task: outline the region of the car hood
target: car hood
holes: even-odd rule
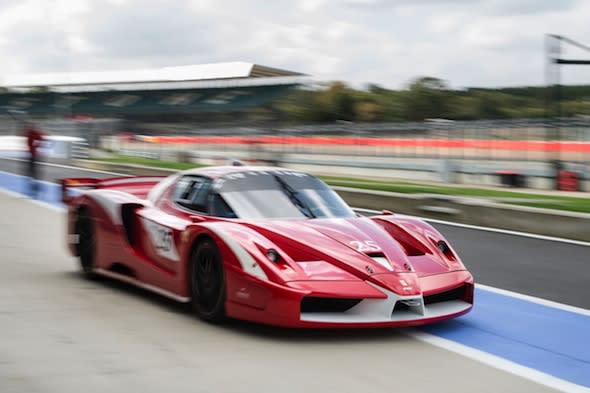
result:
[[[286,263],[290,265],[298,274],[293,274],[290,279],[332,279],[350,277],[362,279],[382,274],[395,272],[399,274],[408,273],[419,276],[438,274],[456,270],[464,270],[462,263],[443,237],[427,223],[406,217],[388,216],[280,221],[268,221],[244,224],[271,242]],[[257,247],[268,249],[269,244]],[[440,242],[444,242],[446,248],[440,247]]]

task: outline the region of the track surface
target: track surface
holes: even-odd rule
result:
[[[590,247],[562,243],[458,227],[434,223],[435,227],[448,238],[459,253],[466,265],[474,275],[477,282],[488,285],[579,307],[590,309]],[[78,169],[50,166],[43,166],[42,173],[44,179],[52,182],[65,177],[110,177],[114,175]],[[0,159],[0,171],[15,173],[22,173],[23,162]]]
[[[75,270],[76,260],[66,254],[63,236],[65,230],[63,212],[45,208],[18,197],[0,193],[0,253],[2,257],[2,272],[0,279],[0,391],[6,392],[192,392],[389,392],[401,386],[404,392],[551,392],[546,387],[410,338],[400,330],[354,331],[291,331],[235,322],[225,326],[211,326],[194,318],[187,307],[112,281],[94,282],[83,279]]]
[[[590,309],[590,247],[477,230],[434,223],[435,227],[446,236],[475,277],[476,282],[587,309]]]
[[[24,199],[0,193],[0,253],[8,263],[0,277],[0,330],[6,340],[0,341],[0,391],[128,391],[132,389],[186,391],[390,391],[404,380],[403,391],[487,391],[542,392],[550,389],[413,339],[400,330],[356,331],[290,331],[235,322],[223,327],[213,327],[196,320],[186,307],[108,280],[100,283],[84,281],[72,268],[77,262],[65,253],[63,243],[63,212],[49,210]],[[479,291],[479,308],[469,316],[435,328],[433,334],[492,353],[505,344],[513,349],[496,353],[551,373],[555,364],[566,362],[557,374],[588,384],[585,376],[587,352],[577,343],[586,342],[585,320],[548,309],[534,311],[535,306],[526,304],[490,293]],[[588,291],[583,284],[588,281],[587,247],[435,224],[453,243],[479,282],[588,309]],[[43,175],[48,182],[65,177],[111,177],[111,174],[45,165]],[[23,163],[0,159],[0,171],[19,173]],[[526,325],[510,322],[514,310],[525,314]],[[523,333],[537,323],[547,325],[537,334]],[[572,332],[560,344],[558,336],[566,331]],[[500,318],[509,324],[499,324],[494,320],[506,309]],[[542,346],[544,352],[535,353],[535,342]],[[576,274],[564,274],[564,269],[578,269]],[[506,302],[499,310],[489,309]]]

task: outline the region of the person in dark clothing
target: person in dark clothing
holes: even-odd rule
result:
[[[37,181],[39,177],[38,168],[38,150],[43,140],[43,133],[37,128],[33,124],[27,123],[24,128],[24,135],[27,140],[27,144],[29,155],[29,159],[27,163],[27,175],[30,179],[30,190],[31,196],[36,196],[38,192],[38,183]]]

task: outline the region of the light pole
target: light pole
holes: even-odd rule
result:
[[[562,43],[574,46],[580,49],[590,52],[590,47],[577,42],[566,37],[554,34],[547,34],[545,38],[545,51],[546,61],[545,65],[546,91],[546,115],[547,127],[552,131],[550,137],[556,141],[557,149],[555,153],[550,155],[554,170],[555,182],[555,188],[558,189],[558,180],[559,170],[562,168],[560,143],[562,138],[561,127],[561,104],[562,94],[560,78],[560,65],[590,65],[590,60],[570,59],[565,59],[561,58],[561,47]]]

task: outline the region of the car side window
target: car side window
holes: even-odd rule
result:
[[[221,195],[216,193],[211,195],[211,213],[213,216],[225,218],[237,218],[237,216]]]
[[[211,185],[211,179],[205,177],[195,176],[185,176],[179,180],[175,188],[174,197],[176,203],[188,209],[203,213],[207,213],[208,209],[208,198]]]

